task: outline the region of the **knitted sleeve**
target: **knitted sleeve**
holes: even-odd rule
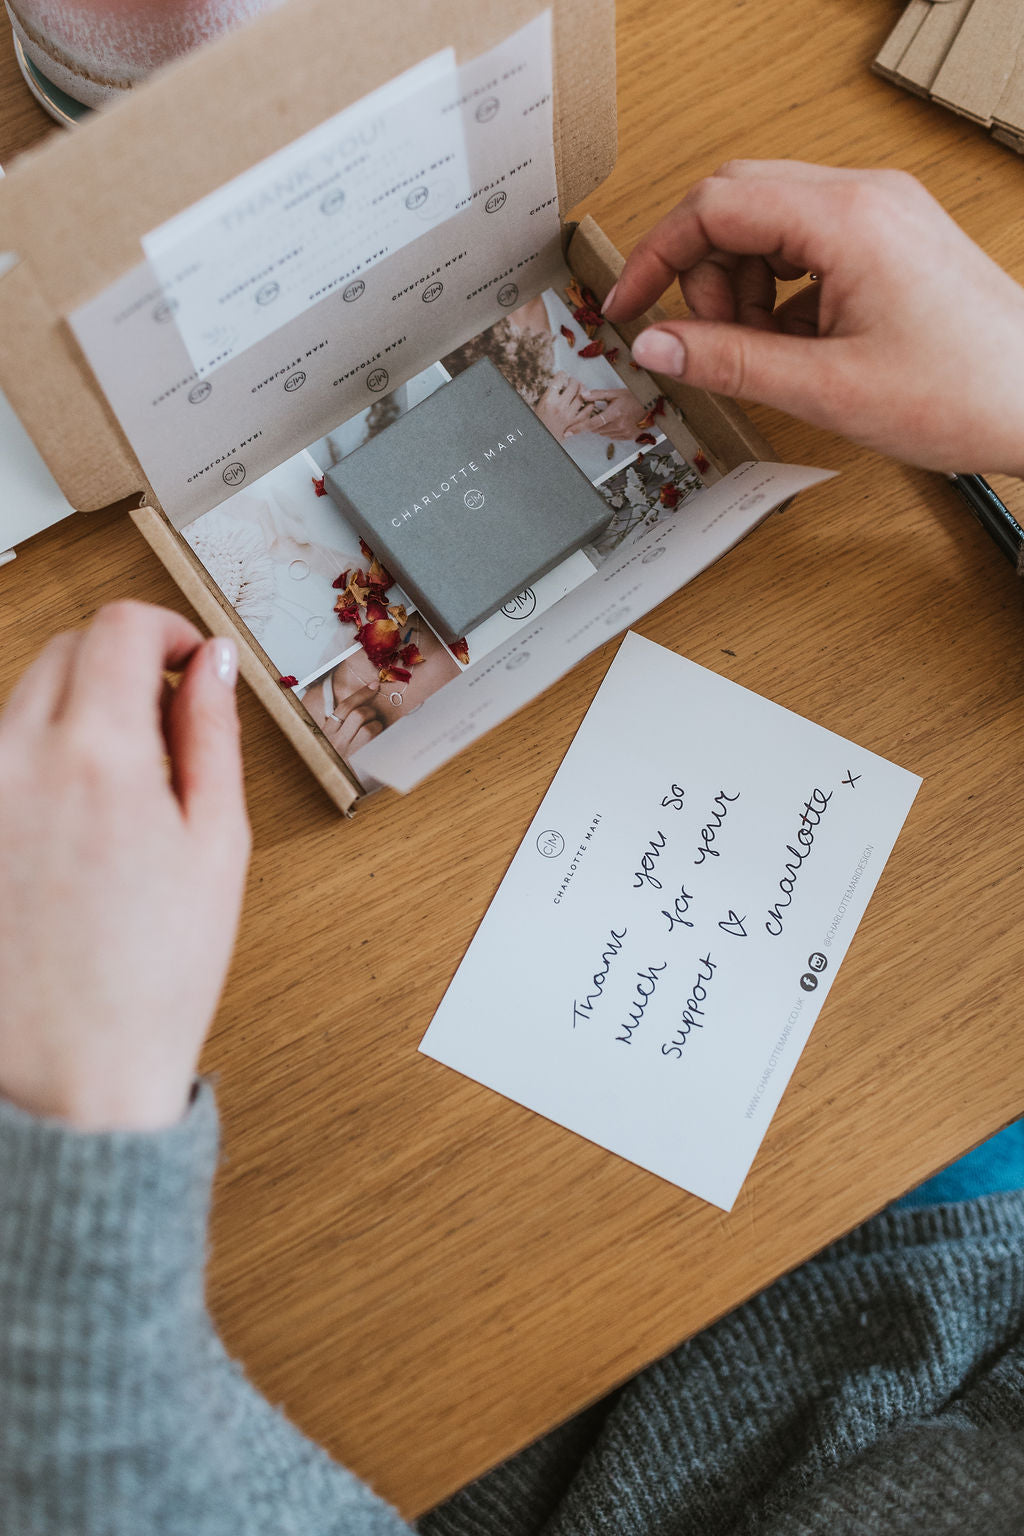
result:
[[[306,1536],[392,1536],[409,1530],[389,1507],[294,1428],[256,1392],[224,1351],[204,1308],[204,1269],[207,1219],[217,1151],[217,1121],[212,1091],[204,1084],[182,1123],[161,1133],[83,1134],[0,1103],[0,1531],[16,1536]]]

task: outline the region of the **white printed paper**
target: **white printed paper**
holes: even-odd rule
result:
[[[726,1210],[734,1202],[921,783],[918,776],[634,634],[627,635],[421,1045],[422,1052]]]
[[[451,217],[470,189],[469,168],[461,115],[449,109],[458,89],[454,50],[449,48],[415,66],[143,237],[143,249],[199,378],[301,314],[333,287],[358,280],[386,256],[401,250],[431,227]]]
[[[413,97],[392,102],[383,120],[381,158],[353,168],[357,218],[344,237],[348,200],[326,215],[313,194],[330,174],[330,153],[318,178],[298,145],[294,194],[302,244],[282,247],[286,195],[272,170],[276,156],[244,177],[254,224],[230,218],[223,245],[212,239],[238,201],[220,202],[224,188],[146,238],[157,262],[144,261],[72,314],[69,321],[165,512],[179,529],[379,399],[552,281],[562,265],[553,142],[551,19],[546,11],[488,53],[449,72],[447,53],[437,55]],[[371,133],[380,116],[373,96],[344,112],[346,140]],[[433,126],[422,140],[418,111],[404,118],[410,100]],[[335,124],[313,132],[340,149]],[[223,335],[216,330],[215,309],[223,314]],[[433,146],[424,172],[422,149]],[[219,351],[199,350],[216,339]]]

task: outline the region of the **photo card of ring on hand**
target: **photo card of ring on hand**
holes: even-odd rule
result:
[[[634,633],[627,634],[420,1046],[423,1053],[725,1210],[731,1209],[921,784],[916,775]]]

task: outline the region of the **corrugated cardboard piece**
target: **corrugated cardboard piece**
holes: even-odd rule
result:
[[[296,0],[175,65],[129,97],[17,162],[0,186],[0,247],[19,258],[0,280],[0,384],[71,504],[82,511],[134,497],[139,504],[132,518],[211,631],[237,636],[243,676],[337,805],[347,811],[362,789],[290,691],[280,688],[276,669],[165,516],[123,432],[76,344],[65,317],[141,261],[143,235],[410,67],[450,44],[459,63],[480,56],[546,10],[552,13],[554,56],[554,123],[558,202],[562,215],[600,184],[614,166],[615,147],[614,0],[478,0],[471,8],[453,0],[403,0],[400,26],[381,27],[379,0]],[[721,470],[771,453],[738,407],[691,389],[666,385]],[[619,273],[621,257],[589,219],[568,243],[568,261],[579,278],[603,298]]]
[[[874,71],[994,131],[993,136],[1019,150],[1024,149],[1024,9],[1019,0],[911,0],[874,61]]]

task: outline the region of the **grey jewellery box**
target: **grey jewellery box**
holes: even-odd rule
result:
[[[329,471],[325,479],[329,494],[433,626],[449,641],[457,640],[574,551],[595,539],[610,519],[610,507],[520,396],[488,359],[480,359]]]

